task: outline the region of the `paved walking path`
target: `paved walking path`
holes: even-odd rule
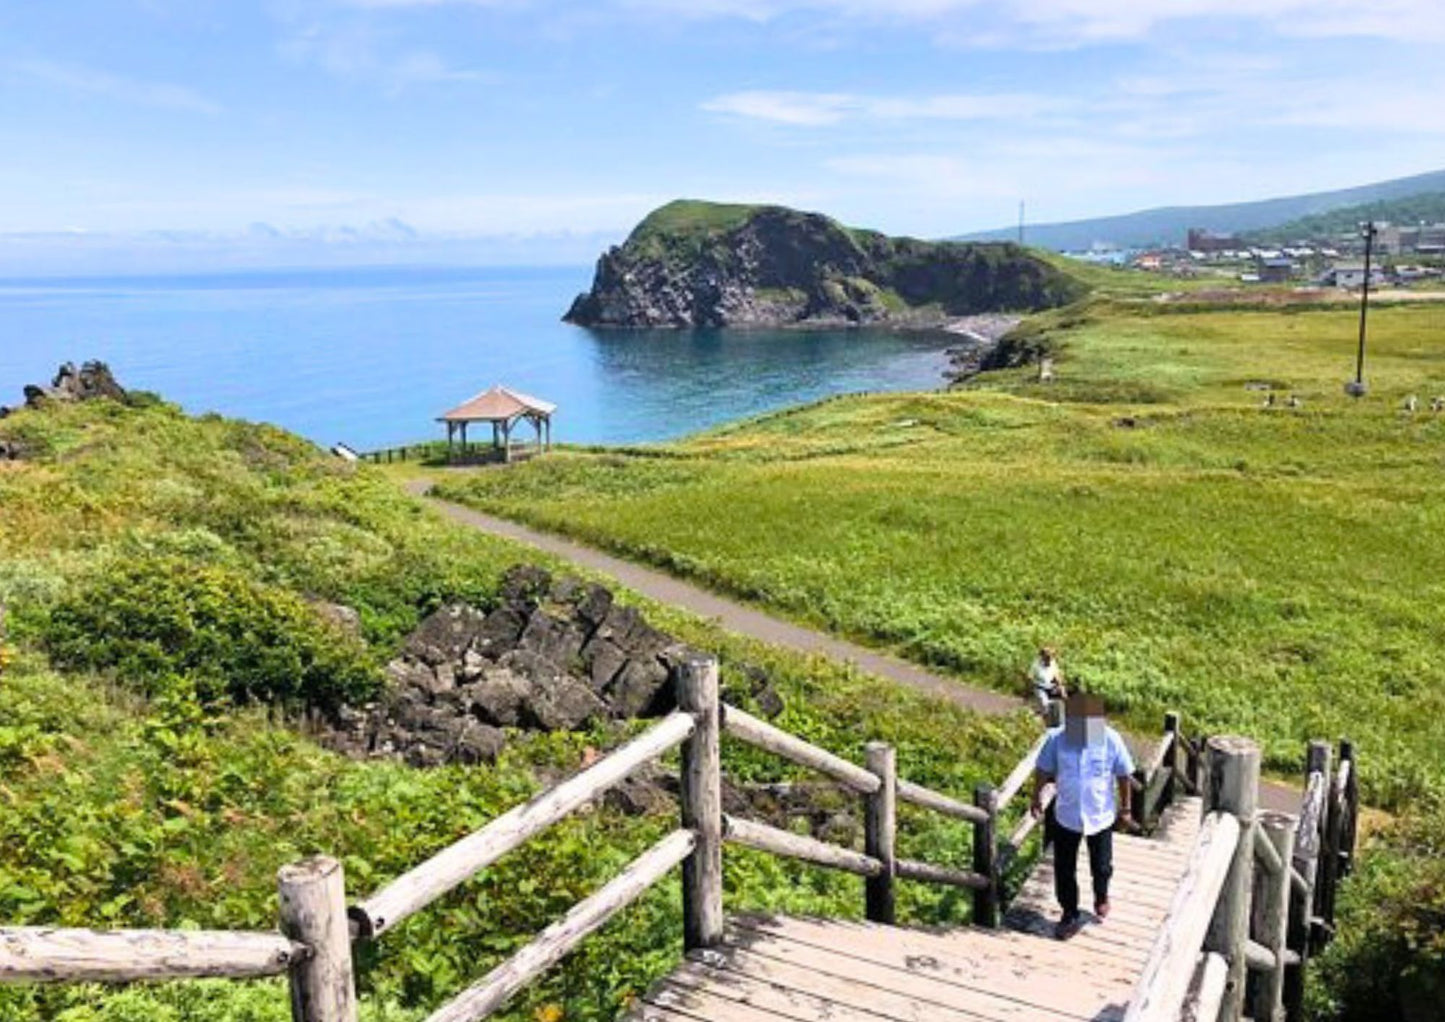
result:
[[[765,614],[698,586],[551,533],[543,532],[496,516],[428,496],[433,480],[421,478],[406,481],[407,491],[426,500],[441,513],[462,524],[539,549],[576,564],[608,575],[639,594],[716,621],[726,630],[801,653],[823,655],[986,715],[1014,713],[1025,706],[1022,700],[930,672],[906,660]],[[1263,807],[1291,813],[1299,812],[1300,789],[1267,780],[1260,785]]]

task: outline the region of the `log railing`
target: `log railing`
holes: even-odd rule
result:
[[[717,661],[697,658],[677,667],[677,710],[585,769],[443,849],[348,909],[341,864],[323,856],[285,867],[279,873],[280,932],[112,931],[0,928],[0,982],[132,981],[216,977],[242,979],[289,974],[294,1022],[355,1022],[357,1011],[351,952],[354,943],[375,940],[670,750],[681,748],[680,826],[637,858],[617,876],[432,1015],[428,1022],[472,1022],[484,1019],[678,866],[682,867],[684,944],[690,951],[715,945],[723,935],[722,846],[731,843],[863,876],[867,919],[892,923],[897,879],[966,888],[972,892],[974,923],[997,927],[1002,906],[1001,879],[1038,823],[1029,811],[1001,842],[999,821],[1031,779],[1039,743],[1024,756],[998,789],[980,782],[967,803],[898,777],[894,750],[884,743],[869,743],[862,767],[719,701]],[[1301,821],[1254,813],[1259,749],[1241,739],[1212,739],[1204,751],[1183,734],[1171,713],[1161,742],[1136,776],[1135,797],[1140,819],[1148,822],[1180,790],[1198,790],[1207,750],[1209,816],[1127,1018],[1175,1020],[1186,997],[1198,1007],[1220,1002],[1223,1019],[1238,1019],[1248,969],[1256,975],[1250,998],[1255,1018],[1276,1017],[1281,1003],[1297,1018],[1303,960],[1332,931],[1334,882],[1351,868],[1358,797],[1352,749],[1342,744],[1339,768],[1330,772],[1328,745],[1312,745]],[[723,813],[720,744],[723,734],[830,777],[864,801],[865,838],[862,852]],[[896,855],[897,805],[902,802],[964,822],[974,828],[971,869],[906,859]],[[1255,865],[1264,874],[1258,923],[1250,928]]]
[[[1306,767],[1306,785],[1299,816],[1256,810],[1261,752],[1255,743],[1236,737],[1215,737],[1204,743],[1206,820],[1145,969],[1131,997],[1124,1022],[1174,1022],[1181,1017],[1236,1022],[1242,1018],[1295,1020],[1302,1017],[1303,970],[1307,956],[1331,935],[1334,887],[1353,859],[1358,794],[1353,779],[1353,751],[1348,742],[1341,742],[1341,769],[1331,774],[1328,743],[1311,742]],[[1176,744],[1185,741],[1176,728]]]
[[[895,918],[895,880],[900,879],[968,888],[973,894],[974,922],[987,926],[998,926],[1000,885],[995,830],[998,808],[994,789],[984,782],[976,786],[972,805],[898,777],[894,749],[883,743],[870,743],[866,750],[867,767],[861,767],[733,707],[722,706],[722,730],[727,736],[828,776],[864,800],[865,842],[861,853],[752,821],[725,816],[723,829],[725,841],[866,877],[865,916],[873,922],[892,923]],[[973,828],[972,870],[897,858],[895,848],[897,806],[899,801],[969,823]]]
[[[870,742],[863,767],[719,701],[717,662],[697,658],[679,666],[676,675],[678,709],[590,766],[448,846],[348,908],[342,869],[336,860],[320,856],[283,868],[278,876],[281,932],[112,931],[0,928],[0,982],[136,981],[215,977],[242,979],[289,974],[294,1022],[355,1022],[357,1011],[352,956],[354,944],[379,939],[507,854],[673,749],[681,748],[680,826],[518,951],[434,1013],[428,1022],[470,1022],[485,1018],[679,865],[682,869],[684,945],[691,950],[715,945],[723,936],[722,846],[731,843],[866,877],[866,917],[892,923],[897,879],[970,889],[976,923],[998,925],[1002,852],[1021,844],[998,846],[997,823],[1001,810],[1028,782],[1037,745],[1010,774],[1000,791],[980,783],[967,803],[898,777],[893,747]],[[724,735],[822,773],[863,799],[866,826],[862,852],[722,813],[720,740]],[[974,828],[971,869],[911,860],[896,856],[897,806],[902,802],[964,822]]]

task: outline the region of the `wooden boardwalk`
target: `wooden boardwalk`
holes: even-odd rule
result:
[[[1051,937],[1058,911],[1053,897],[1051,860],[1045,858],[1029,876],[1007,912],[1004,929],[934,929],[782,917],[733,919],[721,947],[697,952],[651,990],[626,1017],[633,1022],[936,1022],[1058,1022],[1121,1019],[1187,865],[1203,810],[1199,798],[1185,798],[1168,808],[1152,838],[1115,835],[1115,868],[1108,921],[1092,920],[1073,940],[1062,944]],[[1086,852],[1079,863],[1084,904],[1090,903]]]

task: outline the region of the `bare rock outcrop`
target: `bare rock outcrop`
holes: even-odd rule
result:
[[[50,385],[28,384],[23,389],[26,407],[37,408],[50,401],[63,403],[101,399],[108,399],[124,402],[128,400],[128,392],[117,382],[107,364],[99,361],[87,361],[77,368],[75,364],[68,362],[61,365]],[[0,418],[14,409],[0,408]]]
[[[399,656],[387,665],[386,697],[373,705],[343,711],[326,739],[331,746],[354,756],[393,756],[417,766],[493,761],[506,742],[506,729],[551,731],[583,729],[603,721],[659,717],[674,708],[671,669],[691,653],[686,646],[648,624],[636,610],[616,603],[606,588],[567,576],[554,579],[539,567],[515,566],[504,578],[500,603],[488,611],[462,604],[445,605],[426,617],[408,638]]]

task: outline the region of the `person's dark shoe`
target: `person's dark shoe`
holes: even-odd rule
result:
[[[1083,920],[1080,913],[1076,912],[1071,914],[1065,914],[1055,926],[1054,935],[1059,941],[1067,941],[1079,933],[1083,926]]]
[[[1103,900],[1095,902],[1094,909],[1094,913],[1101,922],[1108,917],[1111,907],[1108,900]]]

